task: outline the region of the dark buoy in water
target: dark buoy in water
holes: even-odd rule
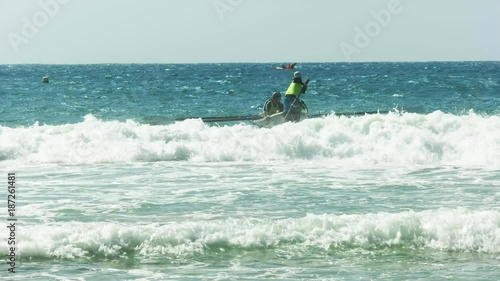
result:
[[[42,82],[45,83],[49,83],[49,77],[48,76],[44,76],[42,79]]]

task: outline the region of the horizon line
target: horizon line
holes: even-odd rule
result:
[[[276,62],[278,61],[270,62],[247,62],[243,61],[239,62],[232,62],[228,61],[226,62],[101,62],[79,63],[30,63],[32,62],[24,63],[0,63],[1,66],[10,65],[159,65],[194,64],[192,65],[199,64],[276,64],[283,65],[283,62]],[[353,62],[345,61],[316,61],[294,62],[300,64],[310,64],[329,63],[333,64],[337,63],[344,64],[355,64],[378,63],[436,63],[459,62],[500,62],[500,60],[443,60],[415,61],[400,61],[357,61]]]

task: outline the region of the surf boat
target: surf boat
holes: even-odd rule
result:
[[[233,116],[211,117],[195,117],[179,118],[175,121],[181,121],[189,119],[200,119],[206,123],[220,123],[227,122],[248,121],[252,124],[259,127],[268,128],[288,122],[287,117],[285,112],[280,112],[275,114],[267,116],[259,115],[249,115]],[[301,112],[300,117],[300,121],[305,119],[326,117],[330,115],[341,116],[359,116],[375,114],[386,114],[390,111],[382,111],[376,110],[378,111],[353,112],[333,113],[335,112],[327,113],[323,113],[309,114],[305,111]]]

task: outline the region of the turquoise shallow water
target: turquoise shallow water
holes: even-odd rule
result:
[[[1,280],[237,280],[241,279],[304,280],[498,280],[500,250],[500,136],[498,63],[300,64],[300,71],[313,80],[304,99],[312,112],[350,112],[388,110],[392,113],[350,117],[331,116],[284,124],[270,129],[257,128],[247,123],[204,124],[198,119],[175,122],[175,118],[195,116],[257,115],[263,102],[273,90],[286,88],[292,72],[275,70],[272,64],[173,65],[0,66],[2,105],[0,111],[0,171],[17,173],[17,273],[8,276],[6,262],[2,268]],[[7,255],[7,229],[0,237],[0,254]],[[43,75],[51,76],[51,84],[40,83]]]

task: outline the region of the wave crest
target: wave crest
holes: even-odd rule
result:
[[[229,126],[210,126],[199,120],[187,120],[168,125],[156,126],[128,121],[124,122],[100,120],[91,115],[86,116],[82,123],[53,126],[36,124],[30,127],[18,128],[0,127],[0,160],[16,160],[38,163],[63,163],[78,164],[169,161],[217,162],[226,161],[261,161],[329,158],[351,164],[432,164],[500,166],[500,116],[483,117],[472,113],[462,116],[447,114],[438,111],[427,115],[407,113],[401,114],[396,113],[346,117],[331,116],[306,120],[299,123],[286,123],[270,129],[261,129],[242,123]]]

